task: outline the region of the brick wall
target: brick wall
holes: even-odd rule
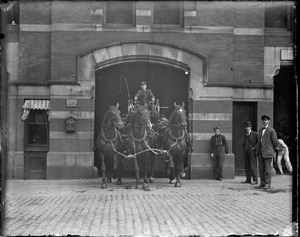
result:
[[[83,24],[92,23],[97,24],[101,23],[102,19],[102,14],[99,15],[99,11],[96,10],[100,9],[104,9],[103,8],[104,3],[100,1],[53,1],[52,4],[52,23],[76,23]]]
[[[23,24],[51,24],[51,13],[52,1],[20,1],[20,23]]]
[[[234,49],[233,58],[234,64],[233,69],[234,79],[234,83],[238,85],[264,84],[263,80],[264,62],[264,40],[263,36],[234,36]]]
[[[20,32],[20,41],[19,60],[20,64],[19,65],[19,81],[48,81],[50,78],[50,62],[51,64],[50,55],[50,42],[51,32]]]
[[[233,25],[234,27],[249,28],[263,28],[264,26],[264,2],[235,2],[233,6],[232,6],[234,10],[234,18]]]

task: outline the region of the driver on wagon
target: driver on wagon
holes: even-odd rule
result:
[[[139,104],[147,106],[151,111],[152,109],[150,105],[150,102],[154,103],[153,102],[155,101],[155,97],[150,89],[147,89],[147,86],[146,81],[142,81],[141,84],[141,89],[139,90],[138,91],[134,98],[134,100],[135,104],[138,100],[139,102]]]

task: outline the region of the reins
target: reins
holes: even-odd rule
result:
[[[131,154],[127,155],[117,150],[115,145],[114,143],[118,138],[118,133],[116,129],[116,124],[112,121],[114,125],[115,134],[114,138],[110,139],[106,137],[105,133],[104,128],[101,129],[100,136],[105,142],[110,143],[112,148],[114,152],[126,159],[135,159],[137,156],[149,151],[150,151],[156,155],[159,155],[168,153],[169,151],[152,148],[150,146],[146,140],[147,136],[146,124],[145,126],[141,118],[140,121],[141,125],[132,125],[133,127],[144,128],[145,130],[143,137],[139,138],[136,138],[133,134],[133,132],[132,128],[130,131],[130,135],[129,135],[133,144],[134,152],[134,154]],[[143,151],[136,152],[136,142],[144,142],[144,143],[147,148],[148,149],[141,150]]]

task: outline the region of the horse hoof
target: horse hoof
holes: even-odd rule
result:
[[[101,189],[107,189],[107,184],[105,183],[101,185]]]
[[[177,181],[175,179],[171,180],[173,179],[170,179],[169,184],[173,184]]]
[[[143,185],[143,190],[146,191],[150,191],[149,184],[145,183]]]
[[[118,180],[117,183],[117,185],[122,185],[122,181],[120,180]]]
[[[152,177],[150,177],[149,180],[150,183],[154,183],[155,179]]]
[[[116,179],[117,177],[117,169],[114,169],[113,174],[113,179]]]
[[[181,187],[181,183],[180,182],[176,182],[175,185],[175,187]]]

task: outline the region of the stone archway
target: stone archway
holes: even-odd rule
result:
[[[96,71],[123,63],[136,63],[147,62],[164,65],[185,71],[189,74],[189,81],[188,98],[192,101],[199,100],[200,97],[210,93],[210,89],[204,87],[208,80],[207,71],[207,58],[204,56],[190,49],[182,47],[178,45],[161,42],[145,41],[129,41],[125,42],[118,42],[100,46],[90,50],[78,56],[78,64],[77,71],[78,81],[81,86],[87,88],[92,88],[95,94]],[[189,122],[193,129],[191,132],[192,137],[194,133],[198,134],[200,131],[198,126],[194,126],[193,116],[191,116]],[[90,131],[92,138],[94,134],[94,129]],[[95,106],[91,112],[95,115]],[[91,123],[94,124],[95,119],[94,115]],[[195,158],[191,159],[198,159],[198,155],[195,154]],[[190,107],[194,107],[194,103],[188,106]],[[193,109],[191,109],[191,113],[193,113]],[[194,120],[198,120],[196,116]]]
[[[202,88],[206,81],[207,83],[207,58],[204,56],[192,50],[177,45],[160,42],[146,41],[136,41],[132,42],[124,42],[114,43],[107,45],[103,45],[84,53],[78,57],[78,81],[95,81],[95,70],[96,70],[113,65],[126,62],[139,62],[146,61],[164,64],[189,71],[190,75],[190,83],[191,87],[196,88],[200,83]]]

